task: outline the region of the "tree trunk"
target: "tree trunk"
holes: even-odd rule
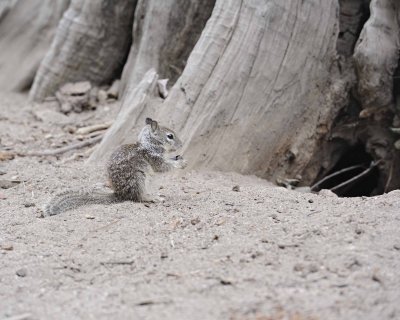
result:
[[[400,106],[400,99],[399,36],[400,5],[394,0],[345,0],[331,1],[253,0],[249,1],[221,0],[198,1],[168,0],[161,2],[153,0],[139,0],[134,13],[135,0],[120,1],[104,0],[95,3],[73,0],[61,22],[52,45],[37,74],[31,92],[31,97],[41,99],[57,90],[66,81],[89,80],[96,85],[110,82],[118,76],[124,64],[121,86],[121,113],[104,140],[90,158],[90,162],[101,160],[117,145],[130,139],[143,125],[143,118],[150,116],[177,130],[185,143],[183,152],[192,168],[204,167],[253,174],[270,179],[299,178],[303,184],[310,184],[327,176],[317,189],[334,187],[345,182],[346,187],[336,193],[343,195],[358,195],[349,190],[355,186],[362,190],[359,196],[380,193],[400,187]],[[155,94],[154,85],[159,77],[169,77],[174,84],[165,101]],[[359,171],[343,176],[334,174],[355,165]],[[127,50],[132,40],[132,46],[126,62]],[[154,71],[145,72],[154,67],[159,75]]]
[[[358,78],[358,95],[363,108],[384,108],[391,107],[393,110],[393,75],[397,66],[399,58],[400,42],[400,32],[398,23],[400,8],[400,4],[395,0],[372,0],[371,5],[371,16],[364,26],[357,44],[354,55],[355,62]]]
[[[159,106],[159,112],[151,116],[176,128],[186,143],[184,152],[192,167],[206,166],[210,168],[256,174],[263,177],[275,177],[279,175],[295,175],[302,172],[313,154],[319,137],[316,128],[328,126],[339,106],[330,96],[334,94],[341,94],[347,84],[342,81],[335,82],[332,78],[337,29],[336,4],[332,3],[318,6],[312,1],[301,3],[289,1],[261,1],[245,2],[238,6],[236,1],[217,1],[213,13],[189,58],[187,66],[165,102]],[[309,16],[317,16],[321,19],[305,19]]]
[[[97,85],[106,84],[119,76],[126,59],[131,41],[130,30],[131,30],[136,0],[128,0],[122,1],[112,0],[90,1],[73,0],[58,27],[57,33],[50,49],[43,60],[36,75],[30,94],[32,100],[41,100],[50,95],[54,95],[55,91],[64,83],[88,80]]]
[[[0,89],[7,91],[20,91],[29,90],[36,72],[42,59],[46,53],[54,35],[54,32],[63,13],[68,6],[69,0],[12,0],[6,1],[4,0],[0,2],[0,77]]]
[[[120,89],[122,93],[125,89],[128,81],[132,87],[136,86],[150,68],[155,68],[160,74],[160,78],[168,78],[173,84],[182,72],[188,57],[199,37],[209,17],[214,6],[215,0],[207,0],[203,1],[191,0],[165,0],[161,1],[153,0],[139,0],[135,14],[133,27],[132,40],[132,44],[127,62],[124,68]]]

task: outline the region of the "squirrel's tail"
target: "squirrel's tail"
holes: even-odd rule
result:
[[[63,212],[70,210],[75,209],[81,206],[92,204],[109,204],[114,203],[118,201],[114,193],[109,193],[97,191],[66,191],[56,195],[44,206],[43,210],[45,215],[56,215]]]

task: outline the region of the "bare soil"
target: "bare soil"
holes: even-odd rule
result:
[[[233,173],[184,171],[152,178],[152,190],[167,197],[164,203],[146,204],[126,202],[108,206],[92,205],[51,217],[41,217],[39,208],[55,193],[63,189],[102,186],[105,181],[103,167],[87,167],[84,162],[91,151],[91,147],[51,157],[16,156],[13,160],[0,161],[0,180],[17,181],[13,187],[0,190],[0,319],[283,319],[400,319],[400,191],[369,198],[339,198],[327,191],[316,194],[291,191],[252,176],[243,176]],[[27,104],[25,95],[0,94],[0,152],[20,153],[52,149],[76,142],[79,137],[73,132],[76,127],[110,121],[118,111],[118,104],[111,102],[92,111],[64,116],[56,112],[56,105],[52,102],[32,106]],[[239,186],[239,191],[234,191],[233,186]]]

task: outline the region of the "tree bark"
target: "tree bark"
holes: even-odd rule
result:
[[[394,0],[372,0],[370,5],[371,13],[370,17],[364,26],[356,46],[354,57],[358,78],[358,95],[363,108],[377,108],[393,107],[393,75],[397,66],[399,58],[400,43],[399,14],[400,4]]]
[[[319,136],[327,132],[331,122],[344,99],[337,101],[332,96],[339,96],[345,92],[347,80],[335,80],[335,67],[333,63],[336,54],[335,49],[338,25],[336,14],[337,6],[336,2],[326,2],[317,5],[315,1],[296,2],[288,1],[262,1],[242,2],[239,7],[236,1],[217,1],[215,9],[191,55],[183,74],[172,89],[166,101],[160,108],[159,119],[176,127],[185,141],[185,154],[193,167],[207,166],[215,169],[228,170],[270,178],[280,176],[301,174],[316,151]],[[307,17],[318,17],[318,19],[307,19]]]
[[[112,0],[90,1],[72,0],[70,5],[59,25],[57,32],[50,49],[41,63],[30,92],[30,99],[39,101],[50,95],[54,95],[55,91],[64,83],[88,80],[96,85],[107,84],[119,76],[126,59],[131,41],[130,31],[132,27],[132,23],[136,0],[128,0],[122,1]]]
[[[42,59],[43,59],[53,38],[56,27],[63,13],[68,6],[69,0],[15,0],[0,2],[0,80],[0,88],[5,91],[20,91],[29,90],[36,72]]]
[[[127,62],[124,68],[120,89],[121,93],[124,91],[128,81],[131,86],[136,86],[150,68],[155,68],[159,73],[161,78],[170,78],[170,83],[174,83],[182,71],[186,63],[188,57],[199,37],[209,17],[214,6],[215,0],[206,0],[202,1],[192,0],[165,0],[161,1],[153,0],[139,0],[137,6],[134,19],[132,37],[132,44]]]
[[[121,113],[105,139],[91,158],[90,162],[102,160],[118,144],[131,140],[143,124],[141,120],[148,116],[175,129],[185,142],[183,153],[192,168],[204,167],[257,175],[268,179],[301,177],[304,185],[343,169],[341,164],[352,150],[361,154],[350,166],[373,165],[362,177],[378,176],[377,188],[371,193],[388,191],[400,186],[400,156],[396,148],[400,148],[400,109],[400,82],[393,77],[400,74],[398,65],[400,44],[400,5],[394,0],[344,0],[333,1],[251,0],[216,0],[207,0],[200,3],[194,0],[139,0],[134,14],[135,0],[90,2],[73,1],[61,22],[52,46],[37,73],[30,97],[41,99],[55,91],[63,82],[89,80],[96,85],[109,82],[120,75],[121,67],[125,65],[121,82],[122,104]],[[154,84],[158,77],[169,77],[174,83],[165,101],[155,94]],[[131,40],[129,59],[125,61]],[[153,71],[145,72],[154,67],[160,76]],[[343,180],[336,185],[347,185]]]

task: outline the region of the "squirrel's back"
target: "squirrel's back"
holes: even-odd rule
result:
[[[109,193],[98,191],[94,191],[80,190],[78,191],[65,191],[57,194],[47,203],[43,209],[44,213],[49,216],[54,215],[73,209],[75,209],[81,206],[93,204],[108,204],[115,203],[117,200],[114,193]]]

